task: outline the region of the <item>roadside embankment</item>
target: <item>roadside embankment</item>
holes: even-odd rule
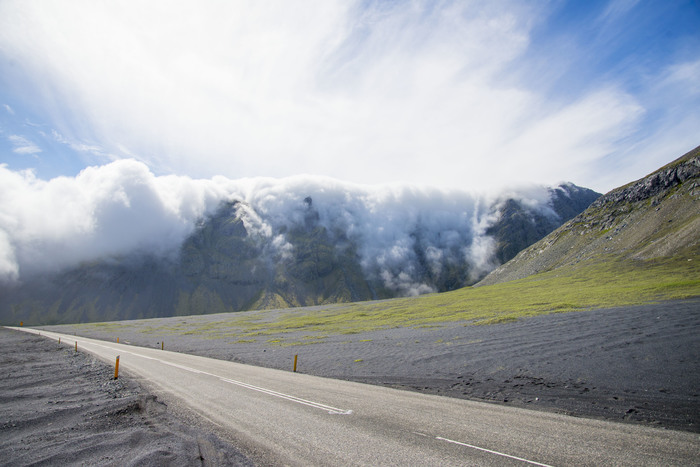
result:
[[[71,347],[32,334],[0,328],[0,465],[110,465],[131,466],[194,465],[252,465],[241,453],[214,435],[201,432],[180,420],[168,410],[167,406],[123,374],[115,380],[113,367]]]

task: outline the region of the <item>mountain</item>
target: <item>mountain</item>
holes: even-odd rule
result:
[[[165,256],[142,251],[93,261],[58,272],[39,274],[24,279],[17,285],[0,288],[0,320],[5,323],[44,324],[101,321],[304,306],[397,297],[452,290],[475,283],[487,273],[586,208],[600,194],[571,184],[556,187],[524,189],[489,200],[464,194],[404,189],[379,195],[351,192],[342,186],[308,186],[308,192],[284,192],[222,202],[217,210],[199,221],[196,227],[175,252]]]
[[[647,261],[675,261],[680,263],[700,260],[700,146],[669,164],[641,179],[611,191],[594,202],[584,211],[492,272],[476,285],[488,285],[520,279],[537,273],[565,268],[574,268],[581,264],[593,262],[613,262],[639,263]]]
[[[568,220],[580,213],[590,205],[600,194],[572,184],[563,184],[549,191],[549,202],[556,216],[530,209],[523,205],[521,201],[511,198],[506,199],[498,208],[499,215],[495,223],[486,230],[486,234],[491,236],[496,240],[495,257],[500,264],[506,263],[524,248],[534,243],[561,225],[561,219]]]

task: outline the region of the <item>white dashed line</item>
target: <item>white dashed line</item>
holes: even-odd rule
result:
[[[496,451],[461,442],[441,437],[436,437],[437,440],[445,441],[450,443],[455,444],[496,455],[520,461],[530,464],[539,466],[544,467],[553,467],[545,464],[514,456]]]

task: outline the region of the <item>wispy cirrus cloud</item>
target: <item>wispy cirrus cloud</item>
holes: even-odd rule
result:
[[[55,129],[51,131],[51,137],[54,141],[71,149],[79,153],[86,153],[92,156],[96,160],[103,163],[118,160],[118,157],[105,151],[101,146],[73,140],[67,138],[56,130]]]
[[[405,182],[482,189],[520,180],[550,184],[565,179],[604,191],[661,165],[680,147],[688,149],[698,143],[692,134],[668,134],[668,126],[689,127],[698,119],[698,95],[674,78],[700,59],[698,35],[689,24],[700,15],[689,6],[671,0],[662,6],[629,0],[590,2],[549,2],[499,0],[490,2],[430,1],[398,2],[325,0],[298,4],[282,1],[174,2],[135,5],[74,0],[59,4],[6,0],[0,6],[0,69],[14,93],[11,104],[27,102],[73,150],[99,164],[127,156],[143,161],[157,172],[206,177],[286,176],[309,172],[361,183]],[[651,88],[661,81],[667,82],[664,100],[655,99]],[[613,161],[624,170],[608,170]],[[631,147],[646,157],[632,157]]]
[[[42,152],[41,148],[33,142],[22,136],[18,135],[9,135],[7,138],[13,146],[13,152],[18,154],[29,155],[37,154]]]

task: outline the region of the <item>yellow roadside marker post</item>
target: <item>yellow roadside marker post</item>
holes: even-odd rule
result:
[[[114,374],[114,378],[115,380],[118,379],[119,364],[120,356],[116,356],[115,370]]]
[[[75,349],[76,353],[78,349],[78,344],[76,340],[75,342]]]
[[[295,355],[294,359],[293,372],[297,372],[297,365],[298,355]]]

